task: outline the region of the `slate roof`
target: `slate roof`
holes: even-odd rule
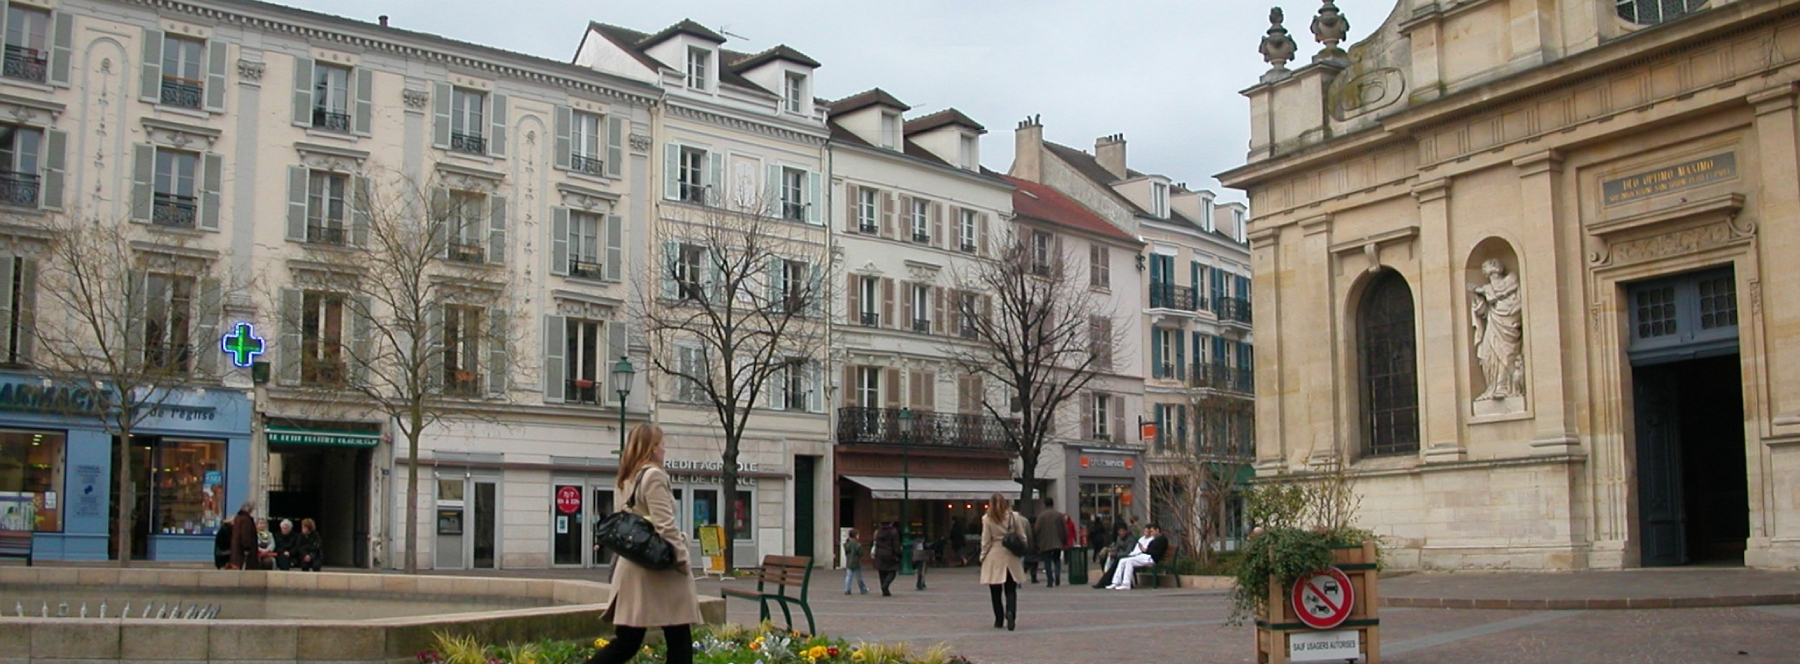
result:
[[[689,19],[685,19],[640,41],[636,46],[641,49],[647,49],[678,34],[686,34],[702,38],[717,44],[722,44],[728,41],[725,37],[714,31]]]
[[[987,132],[984,127],[955,108],[949,108],[941,111],[907,121],[904,127],[907,134],[920,133],[948,125],[958,125],[973,129],[980,133]]]
[[[716,43],[723,43],[725,38],[693,21],[685,20],[653,35],[615,25],[590,22],[590,27],[629,54],[641,64],[655,71],[660,71],[665,65],[646,54],[644,50],[678,33],[691,34],[712,40]],[[821,65],[801,52],[784,45],[778,45],[761,53],[753,54],[719,48],[719,60],[721,64],[720,81],[737,87],[763,91],[772,94],[777,93],[742,77],[741,72],[773,59],[784,59],[814,67]]]
[[[855,94],[830,103],[828,107],[830,112],[834,114],[843,114],[873,105],[881,105],[897,109],[903,112],[912,108],[880,88],[874,88],[867,91]]]
[[[1083,231],[1134,244],[1141,244],[1136,238],[1115,226],[1084,206],[1049,186],[1009,176],[1003,176],[1004,180],[1014,186],[1013,205],[1015,213],[1019,216]]]
[[[1128,199],[1113,192],[1111,184],[1120,180],[1098,163],[1097,158],[1081,150],[1048,141],[1044,141],[1046,149],[1104,190],[1114,194],[1115,198],[1128,207],[1135,213],[1149,215],[1148,211]],[[1137,177],[1144,174],[1128,169],[1128,177]]]
[[[730,65],[730,66],[739,71],[748,71],[767,62],[779,59],[787,60],[808,67],[817,68],[822,66],[819,62],[794,49],[785,45],[779,45],[757,54],[749,56]]]

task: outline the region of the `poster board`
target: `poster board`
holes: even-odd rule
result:
[[[724,571],[722,527],[715,525],[702,525],[699,530],[700,547],[702,556],[706,558],[704,573],[710,575],[716,574],[723,575]]]

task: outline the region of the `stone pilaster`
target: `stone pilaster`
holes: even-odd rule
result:
[[[1466,399],[1462,387],[1464,372],[1459,367],[1457,335],[1461,329],[1456,320],[1455,259],[1451,251],[1449,202],[1451,181],[1445,177],[1417,183],[1412,190],[1419,209],[1420,273],[1417,308],[1422,334],[1419,343],[1423,367],[1435,367],[1439,369],[1420,373],[1424,384],[1420,390],[1421,442],[1425,458],[1430,461],[1455,461],[1467,457],[1466,444],[1461,434],[1460,421]]]
[[[1336,350],[1342,337],[1334,312],[1338,310],[1337,295],[1330,245],[1331,215],[1326,214],[1301,221],[1304,260],[1296,281],[1311,287],[1288,289],[1290,294],[1320,298],[1319,301],[1285,303],[1314,313],[1310,316],[1321,329],[1307,330],[1306,337],[1324,342],[1296,343],[1301,375],[1304,413],[1300,414],[1309,437],[1306,451],[1307,458],[1338,454],[1340,423],[1338,405],[1342,396],[1337,384],[1338,366]],[[1320,314],[1326,315],[1322,322],[1316,317]],[[1295,448],[1290,454],[1303,451]],[[1289,455],[1289,462],[1298,460]]]
[[[1256,454],[1257,466],[1262,467],[1272,464],[1278,469],[1289,451],[1281,396],[1285,383],[1282,373],[1282,321],[1283,311],[1281,295],[1283,281],[1293,285],[1295,279],[1283,272],[1279,227],[1256,230],[1248,236],[1251,246],[1253,300],[1261,311],[1255,330],[1259,339],[1266,340],[1263,352],[1256,353],[1253,367],[1255,379]]]
[[[1761,288],[1761,283],[1794,283],[1793,256],[1800,256],[1800,142],[1796,127],[1796,86],[1790,83],[1748,96],[1748,100],[1755,110],[1754,136],[1760,155],[1760,175],[1758,209],[1759,262],[1771,272],[1767,275],[1739,275],[1740,282],[1751,280],[1751,292],[1739,294],[1740,307],[1748,310],[1750,320],[1761,316],[1763,337],[1770,340],[1790,339],[1800,332],[1800,291],[1792,288]],[[1773,342],[1764,349],[1770,354],[1765,363],[1769,414],[1776,434],[1800,434],[1800,374],[1778,369],[1794,359]]]
[[[1531,446],[1546,451],[1570,451],[1579,446],[1573,388],[1577,357],[1561,321],[1564,312],[1573,312],[1574,320],[1581,320],[1576,289],[1559,288],[1559,275],[1571,274],[1570,246],[1578,246],[1558,218],[1556,204],[1562,200],[1562,155],[1548,150],[1514,160],[1514,166],[1520,179],[1520,226],[1524,231],[1519,238],[1521,281],[1525,310],[1528,396],[1534,407],[1536,425]]]

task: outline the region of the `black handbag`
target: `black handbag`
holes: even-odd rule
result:
[[[1002,538],[1000,543],[1007,550],[1017,556],[1024,557],[1028,551],[1028,543],[1022,535],[1012,529],[1013,521],[1009,516],[1008,523],[1008,531]]]
[[[595,542],[620,556],[649,570],[665,570],[676,565],[676,555],[673,546],[658,534],[654,526],[646,519],[631,510],[635,504],[637,482],[641,481],[643,471],[640,470],[624,509],[609,515],[598,522],[595,527]]]

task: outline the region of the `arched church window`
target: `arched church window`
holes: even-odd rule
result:
[[[1679,18],[1702,8],[1708,0],[1615,0],[1618,15],[1625,20],[1641,25],[1656,25]]]
[[[1359,310],[1358,329],[1365,453],[1371,455],[1415,453],[1419,448],[1418,379],[1414,322],[1414,300],[1404,279],[1390,269],[1375,278],[1364,295]]]

